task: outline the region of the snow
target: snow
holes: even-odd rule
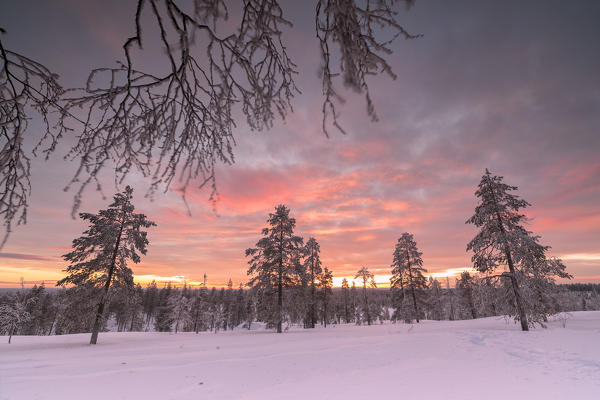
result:
[[[294,328],[282,334],[259,330],[210,333],[101,333],[96,347],[88,345],[89,334],[42,337],[13,337],[13,344],[7,345],[5,336],[0,346],[0,399],[278,399],[369,399],[392,398],[419,399],[600,399],[600,312],[574,312],[564,328],[558,319],[550,323],[549,328],[521,332],[518,325],[500,318],[489,318],[465,321],[424,321],[416,325],[390,324],[367,326],[342,325],[308,330]]]

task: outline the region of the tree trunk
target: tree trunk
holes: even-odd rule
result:
[[[199,323],[198,325],[199,313],[200,305],[199,300],[196,305],[194,323],[194,330],[197,335],[199,332]]]
[[[279,269],[278,280],[278,301],[277,306],[278,304],[277,311],[277,333],[282,333],[282,279],[282,268],[281,265]]]
[[[130,330],[128,331],[132,332],[134,328],[134,324],[135,320],[136,317],[135,312],[132,312],[131,322],[130,326]]]
[[[528,323],[526,314],[524,308],[522,304],[522,300],[519,287],[518,282],[515,275],[515,270],[510,253],[507,248],[506,254],[509,266],[510,273],[510,277],[514,292],[521,325],[522,331],[529,331]]]
[[[506,234],[500,213],[496,209],[496,215],[498,223],[500,228],[501,234],[504,244],[504,249],[508,264],[509,265],[510,277],[516,301],[517,309],[519,316],[521,324],[522,331],[527,331],[529,330],[527,318],[522,302],[520,291],[517,279],[516,280],[515,270],[511,255],[506,237]],[[495,206],[497,207],[497,203],[495,195],[492,189],[492,195]]]
[[[477,314],[476,311],[472,297],[472,296],[470,293],[469,299],[469,303],[471,310],[472,318],[475,319],[477,318]]]
[[[109,272],[106,283],[105,282],[104,290],[99,303],[94,323],[92,330],[92,334],[90,344],[96,344],[98,335],[100,328],[101,322],[106,300],[114,272],[116,264],[116,258],[118,254],[118,250],[120,245],[121,237],[124,225],[124,215],[122,218],[119,232],[113,253],[110,267]]]
[[[316,322],[316,302],[315,300],[316,294],[314,278],[314,258],[313,260],[313,265],[311,265],[311,299],[310,308],[309,327],[311,328],[315,328]]]
[[[368,325],[371,325],[371,321],[370,312],[369,308],[367,291],[366,286],[366,280],[364,280],[363,285],[363,290],[365,306],[365,309],[367,320]]]
[[[323,320],[324,322],[324,326],[326,329],[327,325],[327,305],[326,298],[324,300]],[[324,295],[326,296],[326,294]]]
[[[407,250],[407,259],[408,267],[410,282],[411,293],[415,315],[415,319],[418,324],[419,322],[419,315],[414,285],[411,266],[409,259],[410,260]]]
[[[54,327],[54,325],[56,321],[58,313],[58,307],[57,310],[54,315],[54,317],[49,330],[48,332],[48,336],[50,336]]]
[[[283,282],[282,283],[283,275],[283,230],[280,225],[280,239],[279,248],[280,252],[279,256],[278,279],[278,286],[277,321],[277,333],[282,333],[282,300],[283,294],[282,296]]]
[[[90,342],[90,344],[96,344],[101,322],[104,309],[105,301],[105,294],[103,294],[99,303],[94,323],[92,330],[92,334]],[[105,293],[109,292],[106,288]]]
[[[348,301],[347,296],[344,296],[344,316],[346,325],[348,322],[349,324],[349,316]]]

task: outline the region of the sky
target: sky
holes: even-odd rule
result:
[[[149,252],[133,269],[138,282],[147,283],[150,279],[199,282],[206,273],[209,285],[223,285],[231,278],[235,286],[248,280],[245,248],[253,247],[276,204],[287,204],[296,220],[296,234],[320,241],[322,262],[333,271],[336,283],[366,265],[383,285],[388,280],[394,245],[403,232],[413,233],[427,270],[440,278],[472,266],[465,246],[477,233],[475,226],[465,224],[477,203],[474,192],[486,168],[518,187],[518,194],[533,205],[525,210],[530,219],[527,228],[541,237],[541,244],[552,246],[549,255],[561,257],[576,282],[600,282],[600,41],[600,3],[596,1],[419,1],[409,10],[399,9],[399,20],[409,32],[424,34],[420,39],[394,41],[389,61],[398,78],[374,77],[368,81],[380,121],[370,122],[362,96],[344,92],[346,103],[339,109],[346,135],[332,131],[328,139],[321,130],[321,90],[318,76],[319,50],[314,31],[314,2],[282,1],[284,13],[295,25],[284,31],[284,39],[298,68],[297,83],[302,92],[293,101],[294,112],[267,131],[253,133],[242,121],[236,129],[235,165],[218,165],[217,183],[220,196],[215,210],[207,199],[210,193],[193,185],[188,190],[189,216],[175,185],[151,201],[143,196],[149,183],[134,173],[126,182],[135,188],[134,205],[159,225],[149,231]],[[134,1],[59,1],[1,2],[0,24],[7,32],[3,37],[4,46],[32,57],[59,74],[64,87],[81,87],[92,67],[111,66],[123,58],[121,45],[133,33]],[[47,161],[32,160],[32,193],[27,225],[16,227],[0,256],[0,287],[17,286],[22,276],[26,285],[45,281],[49,284],[63,277],[66,264],[61,257],[87,226],[71,216],[74,191],[64,191],[77,165],[62,160],[66,144]],[[105,197],[91,189],[86,192],[80,211],[93,212],[106,207],[117,188],[108,173],[103,182]],[[29,140],[33,142],[38,133],[32,127]]]

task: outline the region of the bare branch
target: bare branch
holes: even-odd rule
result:
[[[26,223],[28,198],[31,193],[30,174],[30,160],[23,148],[23,139],[28,126],[28,119],[32,113],[39,115],[44,123],[44,139],[52,130],[54,139],[60,137],[66,129],[60,124],[52,127],[49,117],[52,112],[62,112],[57,102],[63,92],[56,75],[43,65],[24,56],[6,49],[0,39],[0,60],[1,64],[0,75],[0,214],[6,231],[0,243],[0,250],[4,246],[12,229],[13,223],[19,224]],[[57,142],[53,141],[47,146],[53,150]],[[1,27],[0,33],[6,33]]]
[[[399,0],[318,0],[316,8],[316,34],[320,43],[322,63],[321,74],[324,99],[323,104],[323,131],[328,137],[327,124],[330,116],[334,127],[345,133],[339,122],[335,104],[344,102],[343,98],[336,92],[332,79],[341,75],[345,86],[366,96],[367,112],[373,122],[378,120],[367,82],[367,76],[385,73],[393,79],[397,78],[384,56],[393,53],[388,45],[401,35],[406,39],[413,39],[422,36],[409,34],[396,20],[397,13],[394,9]],[[332,72],[332,52],[330,48],[332,44],[337,44],[340,62],[340,72]],[[384,41],[377,38],[385,28],[391,28],[394,32],[391,39]],[[413,4],[415,0],[403,0],[408,8]]]
[[[127,63],[114,69],[103,68],[92,71],[85,88],[71,94],[65,107],[73,114],[78,107],[87,111],[78,141],[66,158],[81,161],[71,184],[78,183],[73,212],[77,211],[84,188],[97,179],[99,172],[110,162],[114,163],[117,183],[121,182],[133,169],[152,178],[150,194],[158,187],[168,189],[175,179],[182,183],[184,195],[187,186],[198,178],[204,183],[211,182],[213,201],[216,195],[215,166],[218,161],[227,164],[234,162],[233,149],[234,106],[239,105],[251,129],[260,130],[271,127],[276,115],[284,118],[291,109],[290,99],[298,90],[294,83],[295,66],[288,56],[281,40],[281,25],[290,25],[276,0],[246,0],[243,4],[243,13],[236,33],[221,38],[216,31],[216,21],[229,15],[223,1],[195,1],[194,14],[188,14],[173,0],[139,0],[136,13],[136,34],[123,44]],[[142,12],[148,12],[158,27],[169,70],[160,77],[136,68],[131,52],[133,45],[141,47],[143,42],[140,21]],[[193,43],[199,38],[203,40],[203,53],[195,54]],[[103,87],[95,87],[98,77],[110,83]]]

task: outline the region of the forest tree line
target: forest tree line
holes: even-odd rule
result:
[[[120,287],[111,290],[103,330],[118,331],[201,332],[240,329],[254,329],[268,324],[269,306],[256,290],[234,287],[231,283],[225,288],[208,288],[205,284],[198,288],[177,288],[167,284],[159,288],[154,281],[146,287],[137,285],[132,288]],[[56,335],[91,332],[100,290],[92,288],[46,288],[43,284],[29,289],[6,291],[0,295],[0,307],[19,304],[29,317],[15,328],[12,335]],[[488,285],[486,280],[465,272],[454,282],[456,287],[449,287],[449,277],[442,281],[430,277],[427,287],[419,295],[421,318],[431,320],[458,320],[506,315],[506,292],[501,288]],[[322,289],[318,289],[316,309],[318,325],[368,324],[362,288],[347,283],[341,288],[334,288],[325,296]],[[548,304],[555,313],[577,311],[600,310],[600,284],[556,284]],[[398,305],[393,291],[386,288],[366,288],[371,323],[377,323],[402,321],[402,317],[396,312]],[[305,326],[305,313],[310,304],[308,294],[297,288],[286,288],[283,307],[285,326]],[[10,333],[4,325],[3,336]]]

